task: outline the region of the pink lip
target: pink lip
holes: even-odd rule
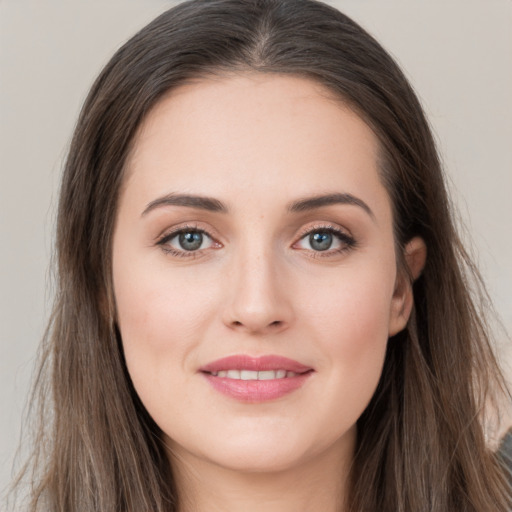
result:
[[[235,355],[220,359],[203,366],[199,370],[214,389],[227,396],[246,403],[257,403],[277,399],[299,389],[313,373],[313,369],[296,361],[280,356],[271,355],[256,357],[245,355]],[[212,374],[224,370],[230,369],[255,371],[284,370],[296,373],[296,376],[279,379],[263,380],[241,380],[218,377]]]
[[[200,371],[211,373],[230,369],[259,371],[283,369],[297,373],[303,373],[313,369],[294,360],[285,357],[274,355],[269,355],[257,357],[253,357],[248,355],[233,355],[212,362],[200,368]]]

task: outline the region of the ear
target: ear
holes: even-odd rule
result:
[[[406,244],[404,251],[404,261],[407,268],[400,270],[397,276],[390,310],[389,329],[389,336],[392,336],[404,329],[407,324],[414,302],[412,285],[414,281],[419,277],[425,265],[427,253],[426,245],[423,239],[419,237],[415,237]]]

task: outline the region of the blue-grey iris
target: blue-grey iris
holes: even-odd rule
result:
[[[324,251],[330,248],[332,244],[333,240],[333,235],[328,232],[317,232],[309,235],[309,240],[311,248],[318,251]]]
[[[203,241],[203,237],[202,233],[198,232],[186,232],[179,235],[179,243],[182,248],[187,251],[193,251],[199,249],[201,246]]]

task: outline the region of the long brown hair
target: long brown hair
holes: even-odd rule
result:
[[[83,107],[71,145],[62,182],[57,227],[57,292],[54,310],[43,347],[42,362],[36,385],[40,420],[32,461],[30,510],[49,510],[63,512],[169,512],[178,510],[178,490],[174,487],[171,467],[161,441],[161,433],[138,399],[127,373],[113,305],[111,277],[112,236],[124,165],[141,120],[170,89],[201,76],[237,71],[290,74],[315,80],[333,92],[363,118],[381,140],[380,172],[393,203],[395,238],[400,255],[412,236],[422,236],[429,250],[426,267],[414,286],[415,307],[407,328],[389,341],[382,377],[373,399],[358,422],[357,449],[351,477],[350,511],[355,512],[505,512],[510,504],[503,471],[497,456],[485,444],[486,409],[505,388],[492,349],[482,305],[484,293],[471,294],[471,282],[482,291],[478,274],[458,238],[433,137],[418,100],[396,63],[368,33],[338,10],[312,0],[190,0],[168,10],[138,33],[116,53],[97,79]]]

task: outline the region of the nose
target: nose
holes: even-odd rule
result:
[[[261,254],[239,254],[236,263],[225,282],[228,299],[225,304],[223,319],[224,323],[231,329],[252,334],[275,334],[287,329],[293,321],[293,311],[289,288],[284,270],[270,253],[263,250]]]

